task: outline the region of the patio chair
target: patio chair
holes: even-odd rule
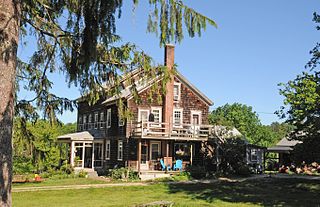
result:
[[[172,170],[171,169],[170,165],[166,166],[163,159],[160,159],[160,162],[162,171],[168,170]]]
[[[178,159],[180,160],[176,160],[176,162],[173,167],[173,170],[178,170],[178,168],[181,172],[182,168],[182,160]]]

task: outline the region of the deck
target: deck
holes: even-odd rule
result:
[[[185,124],[175,125],[167,123],[143,122],[138,122],[136,123],[131,123],[131,133],[132,137],[136,138],[151,139],[174,140],[205,141],[212,135],[213,125],[199,125]]]

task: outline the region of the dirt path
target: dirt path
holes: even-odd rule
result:
[[[98,188],[102,188],[120,186],[146,186],[151,184],[152,183],[135,182],[133,183],[117,183],[99,184],[93,184],[77,185],[59,186],[41,186],[33,187],[13,187],[12,192],[21,192],[34,191],[53,190],[60,190],[75,189],[79,189]]]
[[[99,188],[103,188],[121,186],[146,186],[151,185],[156,183],[158,182],[129,182],[127,183],[116,183],[96,184],[74,185],[62,186],[58,186],[26,187],[13,187],[12,192],[24,192],[33,191],[54,190],[59,190],[78,189]],[[242,178],[222,178],[206,180],[195,180],[189,181],[171,182],[167,182],[167,184],[185,184],[208,183],[215,183],[220,181],[237,182],[242,182],[247,180],[262,179],[272,178],[281,179],[297,179],[316,180],[320,180],[320,176],[311,176],[293,175],[281,174],[267,175],[263,174],[265,175],[255,175],[250,177]]]

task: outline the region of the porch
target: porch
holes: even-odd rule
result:
[[[177,171],[185,170],[189,166],[193,164],[199,160],[199,153],[198,153],[201,143],[202,142],[196,141],[171,140],[151,139],[134,139],[133,144],[130,148],[129,155],[127,165],[129,168],[139,172],[140,173],[159,171],[165,172],[169,173],[174,172],[174,165],[179,166],[179,169]]]
[[[58,143],[67,144],[70,157],[68,158],[68,162],[74,167],[75,171],[84,170],[91,171],[96,168],[102,168],[103,162],[103,140],[94,140],[94,138],[89,132],[85,131],[81,132],[63,135],[58,137]]]

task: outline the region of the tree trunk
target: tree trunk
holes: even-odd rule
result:
[[[11,194],[12,170],[12,135],[14,111],[15,81],[16,66],[17,56],[16,58],[19,35],[19,23],[20,11],[18,1],[12,0],[0,0],[0,207],[7,207],[12,205]]]

